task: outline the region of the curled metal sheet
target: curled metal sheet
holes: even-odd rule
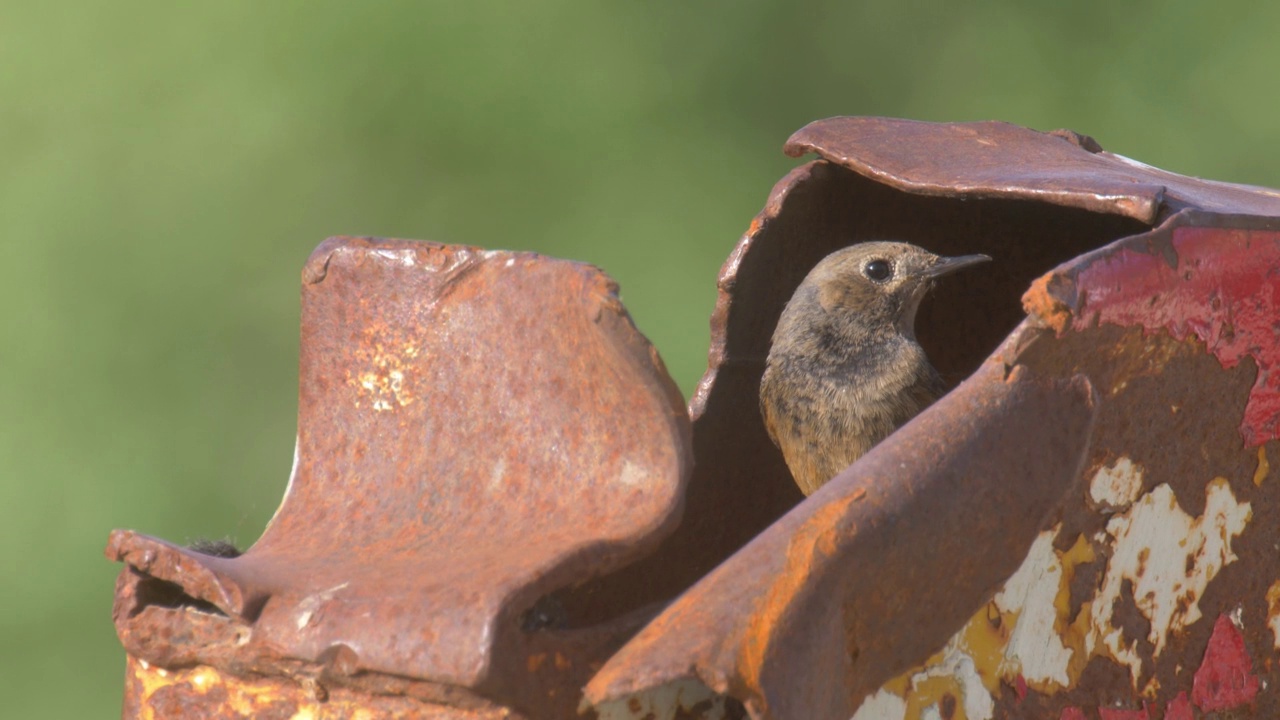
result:
[[[1177,176],[1103,151],[1089,138],[1065,131],[1044,134],[999,123],[935,124],[872,118],[839,118],[813,124],[793,136],[787,152],[820,154],[781,180],[722,270],[709,367],[692,405],[699,473],[768,499],[787,476],[753,405],[764,358],[779,311],[808,269],[836,248],[876,237],[905,240],[942,254],[987,253],[993,265],[942,284],[916,320],[920,341],[943,374],[965,383],[773,525],[687,592],[610,660],[587,688],[587,700],[618,717],[693,684],[718,702],[700,716],[721,717],[737,698],[752,717],[871,718],[964,717],[1191,717],[1192,710],[1246,712],[1275,707],[1280,678],[1273,654],[1280,642],[1280,566],[1264,549],[1279,545],[1280,485],[1268,477],[1275,433],[1276,257],[1280,192]]]
[[[536,256],[394,240],[335,238],[318,247],[303,270],[299,427],[294,469],[282,504],[261,539],[239,558],[216,558],[125,530],[113,533],[106,555],[124,563],[113,617],[129,655],[161,667],[213,666],[229,672],[295,678],[382,695],[400,694],[464,709],[497,702],[541,717],[574,712],[579,688],[597,665],[653,611],[602,607],[602,617],[587,625],[567,612],[552,593],[594,576],[617,570],[647,553],[678,524],[691,461],[689,426],[681,398],[653,348],[637,331],[617,298],[615,284],[593,267]]]
[[[1280,216],[1280,191],[1264,188],[1180,176],[1104,150],[1092,138],[1065,130],[1043,133],[1003,122],[948,123],[942,124],[876,117],[841,117],[814,122],[792,135],[785,148],[792,157],[813,153],[890,186],[908,192],[947,196],[1019,198],[1127,216],[1144,223],[1155,223],[1169,213],[1187,207],[1219,212]]]

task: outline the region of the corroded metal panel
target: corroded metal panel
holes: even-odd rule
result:
[[[1275,685],[1280,677],[1274,662],[1280,643],[1275,602],[1280,586],[1275,549],[1280,543],[1280,490],[1271,475],[1268,452],[1277,436],[1272,366],[1277,348],[1276,290],[1280,290],[1280,222],[1184,212],[1155,230],[1090,253],[1042,277],[1024,299],[1035,322],[1056,330],[1018,354],[1014,361],[1050,376],[1085,374],[1103,397],[1083,482],[1031,545],[1020,567],[937,654],[878,689],[855,718],[909,718],[948,703],[965,709],[965,717],[1192,717],[1195,710],[1274,718],[1280,711]]]
[[[1274,366],[1280,335],[1275,303],[1280,295],[1280,193],[1181,177],[1103,151],[1091,139],[1068,132],[1043,134],[998,123],[942,125],[872,118],[844,118],[813,124],[793,137],[787,150],[822,155],[781,181],[724,268],[713,330],[711,366],[693,403],[701,424],[755,388],[777,313],[808,268],[837,247],[880,236],[907,241],[943,254],[982,252],[995,258],[991,273],[958,277],[920,310],[919,339],[943,373],[970,378],[700,581],[611,659],[586,689],[591,702],[616,703],[691,683],[740,701],[752,717],[815,718],[1192,717],[1200,712],[1275,717],[1280,639],[1279,491],[1269,478],[1278,421]],[[747,486],[776,471],[757,416],[745,412],[719,452]],[[1033,398],[982,413],[1011,383]],[[1006,439],[978,454],[953,443],[971,434]],[[1026,287],[1024,316],[1013,300]]]
[[[394,240],[336,238],[318,247],[303,272],[299,426],[295,464],[283,502],[261,539],[240,558],[213,557],[128,531],[113,532],[107,555],[124,563],[114,612],[118,633],[131,656],[164,668],[202,666],[358,690],[373,696],[401,694],[463,708],[491,701],[545,717],[574,712],[580,688],[597,665],[653,612],[601,608],[604,620],[577,624],[551,595],[562,588],[624,566],[650,550],[677,525],[691,461],[688,423],[682,401],[656,353],[630,322],[609,279],[593,267],[535,256]]]

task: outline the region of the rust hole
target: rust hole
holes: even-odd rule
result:
[[[564,629],[569,626],[569,617],[562,601],[554,594],[549,594],[541,597],[528,609],[520,616],[520,627],[525,632],[536,632],[540,631]]]
[[[136,595],[137,600],[129,616],[134,617],[150,606],[172,609],[183,609],[188,608],[210,614],[226,617],[226,613],[210,602],[196,598],[186,593],[179,584],[142,574],[137,584]]]

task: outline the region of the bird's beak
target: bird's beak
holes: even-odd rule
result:
[[[954,272],[963,268],[992,260],[989,256],[982,254],[939,258],[937,262],[923,272],[926,277],[934,278]]]

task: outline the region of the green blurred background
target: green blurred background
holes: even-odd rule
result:
[[[183,542],[202,535],[254,542],[280,498],[291,462],[295,417],[299,271],[311,248],[332,234],[376,234],[537,251],[594,262],[617,278],[638,325],[656,343],[686,394],[704,367],[717,268],[777,180],[794,164],[779,151],[788,134],[812,119],[841,114],[879,114],[934,120],[1002,119],[1042,129],[1068,127],[1094,135],[1106,148],[1185,174],[1280,186],[1279,4],[938,2],[468,3],[221,2],[185,5],[124,0],[112,3],[0,2],[0,211],[5,251],[0,268],[1,536],[3,547],[0,682],[6,717],[115,717],[121,697],[123,657],[109,619],[115,568],[100,553],[111,528],[127,527]]]

